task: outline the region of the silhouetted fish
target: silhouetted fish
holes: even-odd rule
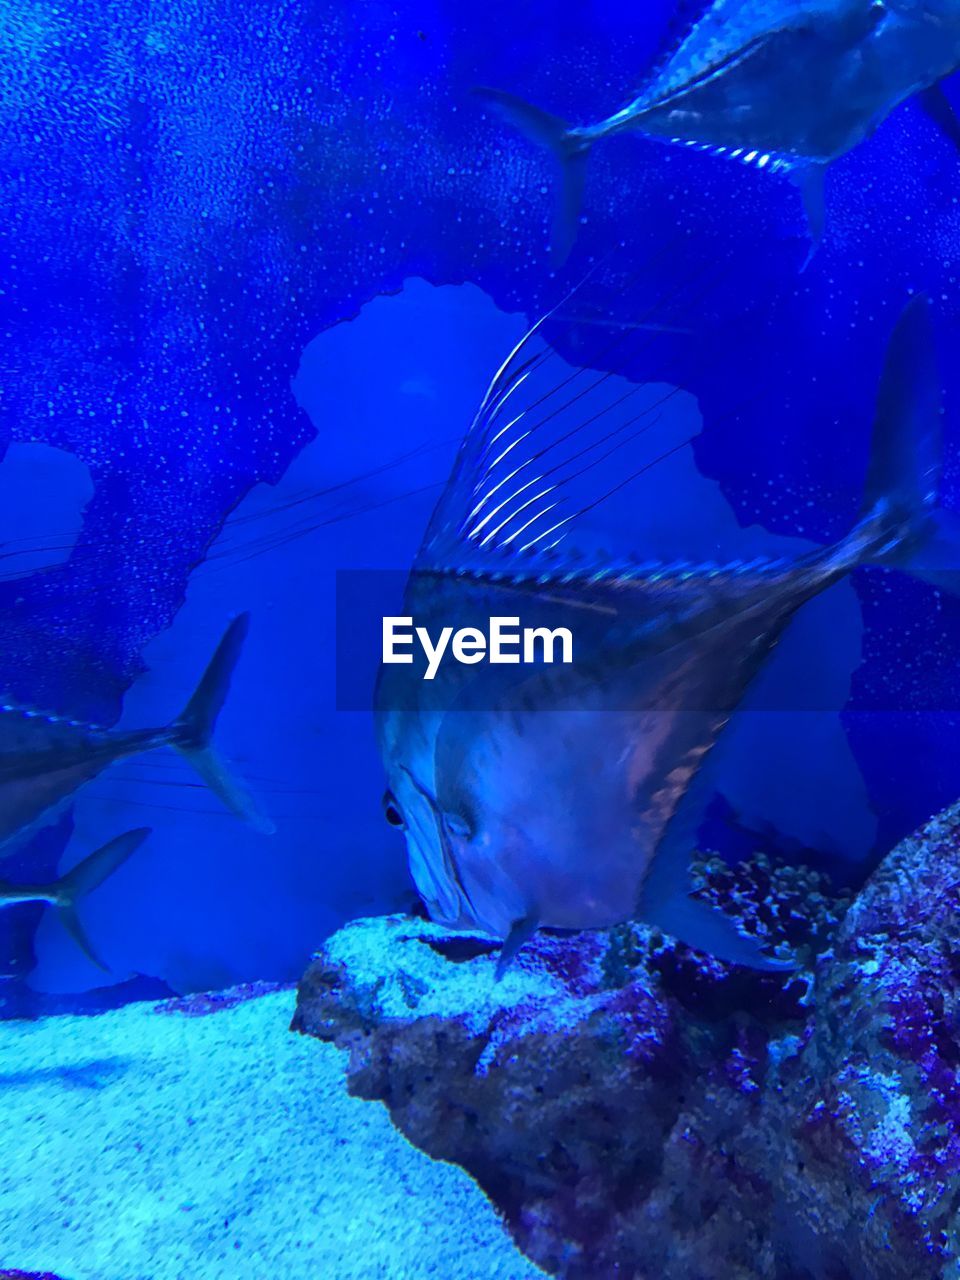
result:
[[[823,176],[826,166],[861,143],[901,101],[927,90],[930,113],[956,141],[960,130],[949,104],[936,85],[960,65],[960,7],[955,0],[716,0],[628,105],[597,124],[577,128],[499,89],[477,91],[530,136],[550,146],[562,163],[564,188],[554,232],[554,252],[563,257],[572,245],[582,192],[584,161],[594,142],[626,129],[734,159],[767,171],[791,171],[803,190],[815,249],[823,232]]]
[[[788,561],[725,565],[648,565],[591,561],[565,554],[560,539],[604,495],[565,513],[567,484],[582,478],[591,458],[621,431],[597,413],[574,429],[558,429],[549,402],[518,411],[517,394],[536,363],[528,334],[498,373],[467,436],[410,577],[405,612],[430,631],[513,615],[539,625],[566,624],[585,647],[572,666],[441,666],[434,680],[425,682],[416,666],[383,666],[377,692],[378,737],[389,782],[384,808],[389,821],[405,829],[411,870],[432,917],[453,927],[479,928],[507,940],[506,957],[539,925],[576,929],[606,927],[635,916],[724,959],[767,968],[774,964],[722,914],[690,896],[689,863],[702,810],[702,763],[796,610],[861,564],[901,567],[932,580],[960,544],[937,503],[940,396],[927,299],[908,306],[894,333],[882,382],[862,514],[851,533],[838,544]],[[599,435],[583,435],[588,420]]]
[[[0,908],[32,902],[42,902],[55,906],[61,921],[87,957],[101,969],[107,969],[93,948],[76,912],[77,903],[98,887],[122,865],[140,846],[150,833],[151,828],[142,828],[127,832],[100,848],[55,882],[37,885],[24,884],[20,885],[0,880]]]
[[[186,757],[223,803],[259,830],[268,832],[274,829],[245,788],[232,778],[210,742],[249,626],[249,615],[239,615],[228,627],[195,692],[181,715],[168,727],[127,732],[102,730],[69,718],[41,712],[9,702],[0,702],[0,847],[26,832],[75,792],[79,786],[95,777],[114,761],[165,746],[173,747]]]

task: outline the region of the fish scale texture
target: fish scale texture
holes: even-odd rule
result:
[[[355,923],[330,939],[303,979],[294,1026],[350,1050],[350,1090],[386,1102],[398,1127],[431,1155],[463,1164],[501,1207],[521,1248],[547,1270],[570,1280],[663,1277],[675,1280],[939,1280],[960,1275],[960,922],[960,806],[943,814],[896,848],[850,905],[818,892],[811,877],[806,923],[801,917],[803,877],[770,870],[718,874],[708,891],[773,936],[789,937],[801,966],[788,979],[726,968],[640,927],[562,938],[542,935],[526,947],[500,986],[494,984],[495,948],[399,917]]]

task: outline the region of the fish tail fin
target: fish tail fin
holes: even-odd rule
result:
[[[255,829],[266,834],[274,833],[276,827],[263,812],[245,785],[232,774],[213,746],[212,737],[217,720],[225,702],[233,674],[249,629],[250,615],[244,613],[237,616],[227,628],[193,695],[182,713],[170,728],[170,742],[190,763],[203,780],[225,805]]]
[[[941,389],[929,297],[920,294],[905,307],[891,339],[882,376],[860,523],[852,536],[862,539],[861,561],[896,568],[953,593],[960,590],[960,517],[939,507],[941,467]]]
[[[49,899],[57,909],[61,922],[87,958],[100,969],[109,971],[91,944],[77,912],[77,903],[93,891],[118,870],[141,845],[151,832],[151,828],[137,828],[117,837],[91,854],[63,876],[52,888]]]
[[[551,254],[557,267],[566,260],[574,244],[584,189],[586,161],[593,141],[582,131],[571,127],[565,120],[528,103],[515,95],[498,89],[479,87],[474,92],[529,138],[549,148],[558,161],[561,174],[561,190],[555,208],[551,240]]]

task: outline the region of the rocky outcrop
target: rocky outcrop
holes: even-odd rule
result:
[[[351,1092],[385,1101],[398,1128],[429,1155],[462,1164],[497,1203],[522,1249],[548,1271],[571,1280],[662,1277],[671,1280],[929,1280],[960,1275],[960,808],[944,814],[894,851],[852,904],[826,895],[813,876],[754,862],[733,872],[714,862],[702,868],[700,893],[739,915],[747,927],[796,957],[798,969],[785,977],[730,968],[640,926],[565,937],[540,934],[497,985],[495,945],[401,916],[355,922],[330,939],[303,978],[294,1027],[348,1049]]]

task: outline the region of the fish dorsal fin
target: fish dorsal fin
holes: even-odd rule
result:
[[[415,568],[423,570],[500,574],[524,570],[524,577],[584,570],[591,557],[578,554],[569,539],[597,507],[694,438],[688,427],[671,424],[668,440],[658,427],[670,401],[678,394],[675,388],[635,382],[594,368],[570,366],[541,337],[545,316],[527,332],[498,370],[463,441],[448,484],[430,522]],[[596,556],[598,564],[611,558]]]

